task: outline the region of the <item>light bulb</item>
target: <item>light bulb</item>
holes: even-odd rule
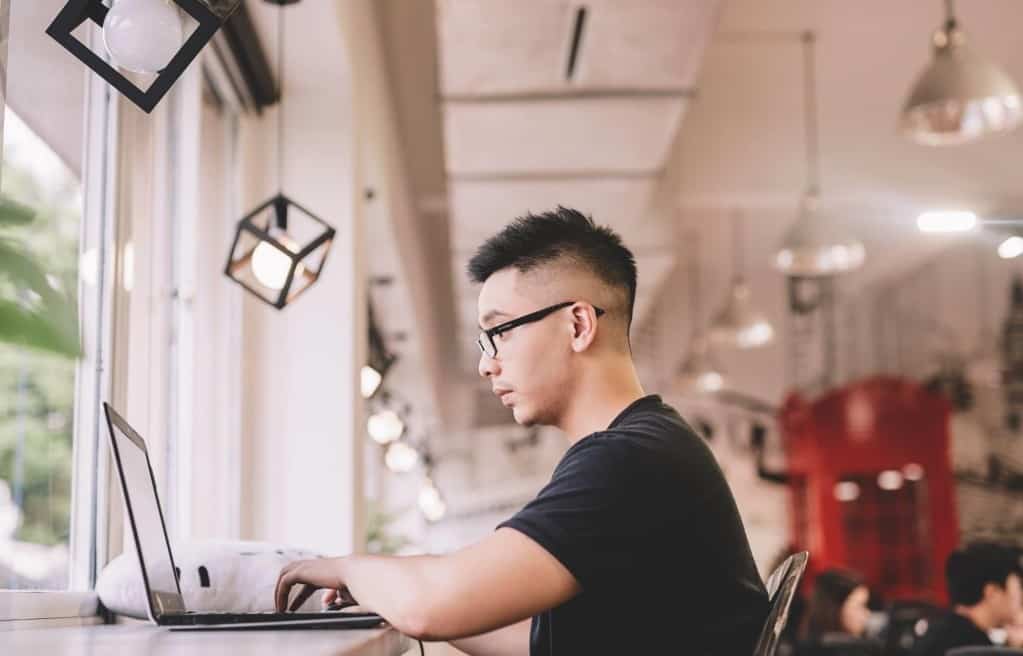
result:
[[[904,478],[901,472],[894,470],[886,470],[879,473],[877,480],[877,483],[880,488],[887,491],[894,491],[898,490],[902,487]]]
[[[117,66],[137,73],[156,74],[164,69],[181,47],[184,39],[184,31],[180,11],[171,0],[116,0],[103,21],[103,37],[106,48]]]
[[[841,481],[835,484],[833,491],[835,497],[838,501],[845,502],[849,502],[854,501],[860,497],[860,487],[855,481]]]
[[[917,219],[917,227],[921,232],[930,233],[941,233],[966,232],[974,229],[977,225],[977,217],[975,213],[968,211],[950,210],[946,211],[929,211],[921,213]]]
[[[406,473],[415,468],[419,461],[419,454],[417,450],[405,442],[401,441],[397,441],[390,444],[385,455],[385,464],[393,473]]]
[[[361,370],[360,382],[361,394],[364,399],[368,399],[374,395],[382,382],[382,375],[375,369],[372,366],[364,365]]]
[[[697,377],[696,386],[699,391],[706,392],[716,392],[722,389],[724,382],[723,377],[718,373],[714,371],[708,371],[702,373]]]
[[[421,511],[428,521],[434,522],[438,521],[444,517],[446,513],[446,505],[439,491],[428,478],[418,495],[418,504]]]
[[[284,253],[270,243],[263,241],[254,250],[251,261],[252,272],[259,283],[272,290],[280,290],[286,283],[292,260]],[[274,238],[289,251],[294,253],[299,250],[297,244],[286,235],[278,234]],[[301,277],[305,271],[304,265],[300,262],[296,265],[295,278]]]
[[[1017,257],[1023,253],[1023,238],[1014,235],[1004,240],[998,247],[998,254],[1003,259],[1012,259]]]
[[[367,422],[367,429],[372,439],[379,444],[387,444],[393,442],[401,437],[405,430],[405,424],[394,410],[383,410],[370,416]]]

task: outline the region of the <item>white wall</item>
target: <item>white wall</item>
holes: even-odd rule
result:
[[[244,310],[244,375],[243,416],[244,460],[242,537],[286,542],[331,553],[347,553],[362,546],[362,404],[358,389],[358,369],[363,360],[366,319],[361,260],[363,249],[353,183],[356,174],[352,82],[334,3],[305,3],[285,9],[289,14],[288,79],[296,80],[299,67],[316,69],[316,84],[286,86],[286,120],[285,193],[334,226],[338,232],[320,281],[292,305],[279,312],[255,299],[246,298]],[[274,142],[276,111],[270,111],[260,120],[248,120],[242,129],[245,161],[250,167],[244,197],[249,208],[276,194]]]

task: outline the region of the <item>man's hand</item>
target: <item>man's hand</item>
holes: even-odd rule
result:
[[[337,591],[342,591],[342,599],[347,592],[340,575],[340,558],[323,558],[317,559],[295,561],[282,568],[275,587],[275,605],[278,612],[295,611],[318,590],[325,588],[336,592],[332,597],[337,598]],[[295,586],[300,584],[304,585],[289,607],[288,602],[291,590]]]

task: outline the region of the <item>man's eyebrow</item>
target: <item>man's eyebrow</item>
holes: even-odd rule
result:
[[[485,330],[484,325],[489,323],[494,319],[500,317],[505,317],[509,316],[508,314],[496,309],[495,310],[491,310],[484,314],[480,322],[480,328]]]

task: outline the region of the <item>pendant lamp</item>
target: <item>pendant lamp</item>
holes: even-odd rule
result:
[[[773,339],[774,331],[766,316],[754,306],[750,289],[743,276],[743,261],[742,216],[737,212],[732,216],[731,223],[733,242],[733,280],[730,286],[727,299],[715,318],[710,330],[711,339],[716,345],[733,348],[746,349],[759,347],[769,343]]]
[[[1017,127],[1023,117],[1023,104],[1018,86],[1012,78],[992,62],[977,54],[968,44],[955,16],[953,0],[946,0],[946,21],[932,36],[933,59],[917,79],[900,115],[899,130],[905,136],[921,144],[934,146],[963,144],[976,140],[986,135],[1007,132]]]
[[[284,308],[317,281],[323,269],[335,232],[334,228],[287,196],[281,191],[245,216],[239,221],[225,270],[225,274],[255,296],[278,309]],[[278,117],[278,185],[283,188],[284,138],[284,5],[293,4],[298,0],[266,0],[281,7],[278,12],[278,64],[281,90]]]
[[[689,287],[688,294],[690,320],[692,327],[690,344],[686,357],[677,373],[674,388],[677,393],[684,396],[713,393],[722,389],[724,385],[724,377],[714,358],[710,343],[701,327],[700,281],[699,277],[700,271],[698,237],[694,231],[689,237],[690,254],[687,259],[689,267],[688,276]]]
[[[848,234],[833,220],[819,208],[819,153],[815,79],[814,68],[814,49],[815,35],[807,31],[803,36],[805,94],[806,148],[808,179],[806,191],[801,203],[798,219],[785,235],[775,258],[776,267],[790,277],[811,277],[836,275],[854,270],[862,266],[865,256],[864,245],[853,236]]]
[[[145,112],[151,112],[240,4],[241,0],[112,0],[112,4],[101,0],[69,0],[45,32],[123,95]],[[104,45],[110,58],[92,50],[73,33],[88,20],[102,27]],[[146,89],[123,74],[121,70],[156,76]],[[195,28],[186,35],[186,23]]]

